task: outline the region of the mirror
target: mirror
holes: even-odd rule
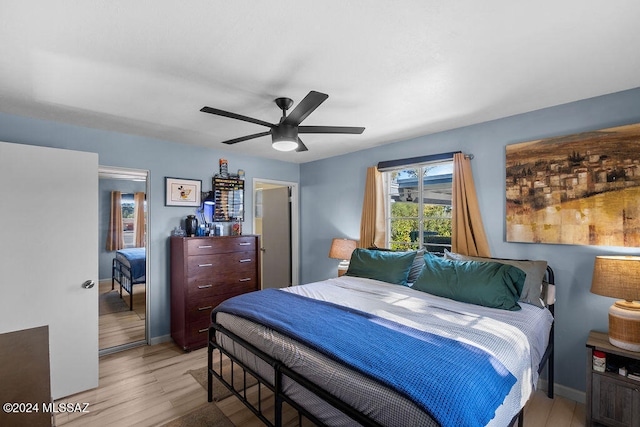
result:
[[[146,252],[148,245],[148,199],[148,171],[106,167],[100,166],[99,172],[99,346],[101,354],[116,351],[147,342],[148,337],[147,328],[148,266]]]

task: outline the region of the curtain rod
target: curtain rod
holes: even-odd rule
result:
[[[411,165],[416,164],[432,162],[442,160],[448,160],[453,159],[454,154],[461,153],[461,151],[456,151],[454,152],[442,153],[423,156],[414,157],[410,158],[399,159],[388,161],[379,162],[376,168],[380,171],[395,169],[399,167]],[[474,158],[473,154],[465,154],[465,158],[471,160]]]

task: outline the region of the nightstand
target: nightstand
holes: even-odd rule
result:
[[[586,425],[625,426],[640,427],[640,380],[635,380],[619,374],[618,368],[623,367],[630,371],[632,366],[640,367],[640,353],[632,352],[613,346],[609,341],[607,333],[591,331],[586,344]],[[593,351],[598,351],[605,354],[607,368],[605,372],[600,372],[593,369]]]

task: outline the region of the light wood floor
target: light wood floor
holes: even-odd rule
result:
[[[57,414],[55,420],[56,426],[157,426],[186,414],[207,402],[206,390],[186,371],[206,366],[207,349],[201,349],[186,353],[171,342],[157,345],[139,347],[101,357],[99,365],[99,388],[62,399],[58,402],[75,403],[89,403],[89,413],[79,414]],[[585,405],[557,396],[553,399],[548,399],[544,393],[538,390],[525,408],[524,426],[529,427],[581,427],[585,425]],[[249,427],[264,425],[233,396],[222,401],[215,403],[236,426]]]
[[[110,313],[99,312],[99,349],[105,349],[134,342],[145,340],[146,297],[144,284],[139,284],[134,286],[133,310],[121,311]],[[111,291],[111,279],[99,281],[99,292],[101,296],[107,293],[119,294],[119,285],[115,282],[115,289]],[[123,297],[122,301],[128,308],[129,300],[129,296],[127,292],[123,290]],[[104,307],[100,304],[100,312]]]

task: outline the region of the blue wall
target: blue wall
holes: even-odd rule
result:
[[[223,158],[228,159],[230,172],[242,168],[246,171],[245,206],[246,215],[243,232],[250,235],[253,221],[252,212],[253,177],[276,180],[299,182],[299,165],[232,153],[216,149],[210,149],[160,140],[10,115],[0,114],[0,141],[85,151],[98,153],[100,165],[150,170],[150,192],[147,197],[149,212],[149,244],[148,252],[150,271],[149,286],[150,322],[149,326],[152,342],[166,339],[170,333],[169,247],[168,240],[171,231],[185,216],[194,212],[194,208],[165,207],[164,177],[176,177],[203,180],[203,191],[211,191],[211,178],[218,170],[218,159]]]
[[[210,189],[210,178],[217,170],[218,158],[228,158],[231,171],[241,168],[246,171],[247,195],[252,194],[252,177],[300,182],[301,236],[301,284],[336,276],[337,262],[327,257],[332,237],[358,238],[366,169],[379,161],[459,150],[476,155],[472,166],[483,218],[493,256],[549,260],[556,273],[558,292],[556,323],[556,382],[565,388],[585,391],[584,348],[587,335],[590,329],[607,330],[607,310],[614,300],[589,293],[594,257],[600,254],[637,254],[639,249],[583,246],[505,243],[505,146],[512,143],[640,122],[640,88],[631,90],[391,144],[325,160],[299,165],[141,137],[9,115],[0,114],[0,140],[11,142],[96,152],[101,165],[150,170],[150,189],[149,200],[151,316],[150,332],[152,339],[169,335],[169,291],[168,238],[170,231],[193,209],[164,206],[164,176],[202,179],[205,191]],[[252,221],[252,200],[248,195],[244,231],[249,234]]]
[[[548,260],[555,272],[558,285],[556,321],[556,382],[570,390],[566,390],[569,397],[580,398],[572,391],[585,391],[584,359],[586,338],[591,329],[606,331],[608,327],[607,310],[614,300],[589,293],[595,255],[605,254],[639,254],[638,248],[506,243],[505,238],[505,145],[548,137],[640,122],[640,88],[581,101],[391,144],[325,160],[307,163],[301,166],[301,257],[302,261],[301,284],[336,276],[337,262],[327,257],[332,237],[359,238],[359,226],[367,167],[375,165],[380,161],[460,150],[475,155],[472,168],[484,224],[493,256]]]

